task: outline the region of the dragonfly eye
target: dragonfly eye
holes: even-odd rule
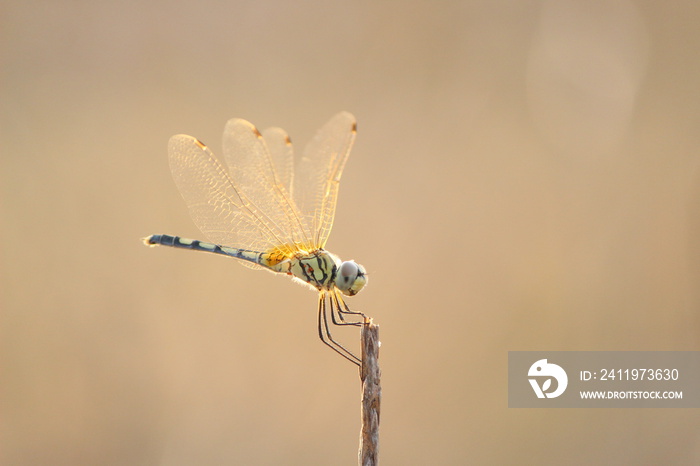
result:
[[[367,278],[365,268],[353,261],[345,261],[339,266],[336,278],[336,286],[344,295],[352,296],[356,294],[364,287],[367,282]]]

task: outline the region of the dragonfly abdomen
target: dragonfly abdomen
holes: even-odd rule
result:
[[[230,247],[207,242],[168,235],[152,235],[143,239],[145,245],[152,246],[161,245],[207,252],[225,255],[264,266],[270,268],[264,259],[265,253]]]

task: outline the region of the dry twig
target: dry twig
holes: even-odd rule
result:
[[[380,344],[378,334],[379,327],[373,324],[370,318],[363,325],[361,334],[362,356],[362,365],[360,371],[363,389],[361,414],[362,422],[360,439],[359,462],[360,466],[374,466],[378,464],[381,387],[380,381],[381,373],[378,363],[379,350]]]

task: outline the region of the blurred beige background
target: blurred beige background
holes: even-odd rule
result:
[[[384,465],[469,464],[695,464],[700,463],[700,427],[696,410],[519,410],[507,408],[507,351],[512,350],[700,350],[700,130],[700,3],[691,1],[355,2],[209,2],[71,2],[7,1],[0,3],[0,227],[0,462],[4,465],[357,464],[360,385],[356,370],[318,342],[315,325],[316,295],[286,279],[238,266],[232,259],[141,245],[140,238],[154,232],[200,237],[170,176],[165,143],[173,133],[191,133],[220,153],[221,130],[230,116],[288,129],[299,151],[319,126],[339,110],[353,111],[359,122],[358,140],[344,173],[335,226],[327,248],[368,268],[371,284],[349,303],[381,324],[383,384],[381,459]],[[335,336],[357,349],[355,330],[336,330]]]

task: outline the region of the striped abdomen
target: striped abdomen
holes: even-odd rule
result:
[[[193,250],[220,254],[232,257],[262,266],[276,272],[283,273],[290,273],[290,268],[289,264],[285,262],[278,252],[270,253],[248,250],[219,245],[213,243],[167,235],[152,235],[143,239],[145,244],[151,246],[160,245]]]

